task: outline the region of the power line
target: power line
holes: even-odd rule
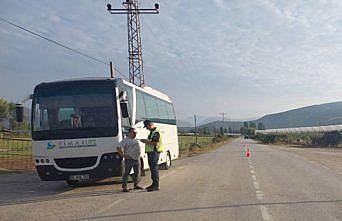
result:
[[[41,38],[49,42],[54,44],[71,51],[78,54],[86,57],[95,61],[106,65],[107,67],[109,64],[109,63],[94,57],[80,51],[76,49],[74,49],[66,45],[56,41],[48,38],[37,33],[21,26],[12,22],[9,21],[1,17],[0,16],[0,20],[8,24],[18,28],[31,34]],[[128,78],[119,71],[119,70],[114,67],[115,71],[117,72],[125,78],[127,79]]]

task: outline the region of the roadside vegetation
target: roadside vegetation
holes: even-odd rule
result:
[[[179,141],[179,145],[180,157],[192,156],[201,153],[207,152],[220,146],[226,142],[233,138],[232,137],[219,134],[218,135],[212,136],[205,136],[201,135],[197,137],[197,144],[196,141],[196,136],[193,135],[187,136],[182,135],[178,136]]]
[[[24,122],[20,123],[16,122],[15,117],[16,119],[16,113],[15,109],[16,107],[15,103],[6,101],[5,99],[0,99],[0,132],[3,131],[11,131],[16,133],[15,136],[28,137],[29,137],[30,131],[29,123],[28,117],[24,118]]]
[[[287,144],[303,146],[318,147],[342,147],[342,133],[336,131],[334,132],[325,132],[315,133],[313,132],[309,133],[287,134],[259,134],[255,135],[255,139],[261,141],[262,143],[269,144]]]

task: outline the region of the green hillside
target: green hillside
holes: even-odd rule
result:
[[[302,127],[318,126],[331,125],[342,124],[342,102],[335,102],[333,103],[329,103],[318,105],[314,105],[296,109],[284,112],[274,114],[270,114],[263,117],[255,121],[256,123],[261,122],[265,125],[265,127],[269,129],[276,128]]]

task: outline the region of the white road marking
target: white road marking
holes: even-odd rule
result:
[[[263,200],[263,195],[256,195],[257,199],[259,200]]]
[[[249,157],[248,161],[250,169],[251,176],[253,180],[253,184],[255,189],[255,193],[257,200],[264,200],[264,194],[260,187],[259,181],[258,183],[255,173],[256,174],[251,161]],[[263,220],[266,221],[273,221],[273,219],[271,215],[270,215],[266,206],[262,205],[261,204],[260,208]]]
[[[264,193],[260,190],[256,190],[256,194],[262,194]]]
[[[119,199],[113,202],[114,203],[109,204],[101,209],[99,210],[98,210],[97,214],[101,215],[102,214],[108,210],[113,210],[113,206],[117,204],[118,204],[123,201],[123,199]]]
[[[258,182],[256,181],[253,182],[253,183],[256,190],[259,190],[260,188],[260,186]]]
[[[273,220],[269,213],[268,214],[268,210],[265,206],[261,205],[260,208],[262,216],[264,221],[271,221]]]
[[[256,192],[256,196],[258,200],[263,200],[264,195],[262,191],[258,190]]]

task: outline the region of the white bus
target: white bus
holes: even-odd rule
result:
[[[137,131],[137,139],[146,139],[149,133],[143,126],[143,121],[148,119],[155,123],[162,135],[163,140],[164,152],[160,154],[159,164],[167,170],[171,165],[171,161],[178,158],[179,152],[176,120],[173,105],[168,96],[149,87],[138,87],[121,79],[103,78],[86,78],[37,84],[32,95],[32,115],[31,119],[32,131],[32,145],[36,168],[41,179],[45,181],[64,180],[71,185],[81,181],[92,181],[122,175],[121,159],[117,152],[116,148],[127,132],[129,127],[135,127]],[[144,144],[140,142],[143,155],[141,159],[142,170],[148,169],[147,156],[144,152]],[[18,121],[22,121],[22,106],[18,104],[17,113]]]

